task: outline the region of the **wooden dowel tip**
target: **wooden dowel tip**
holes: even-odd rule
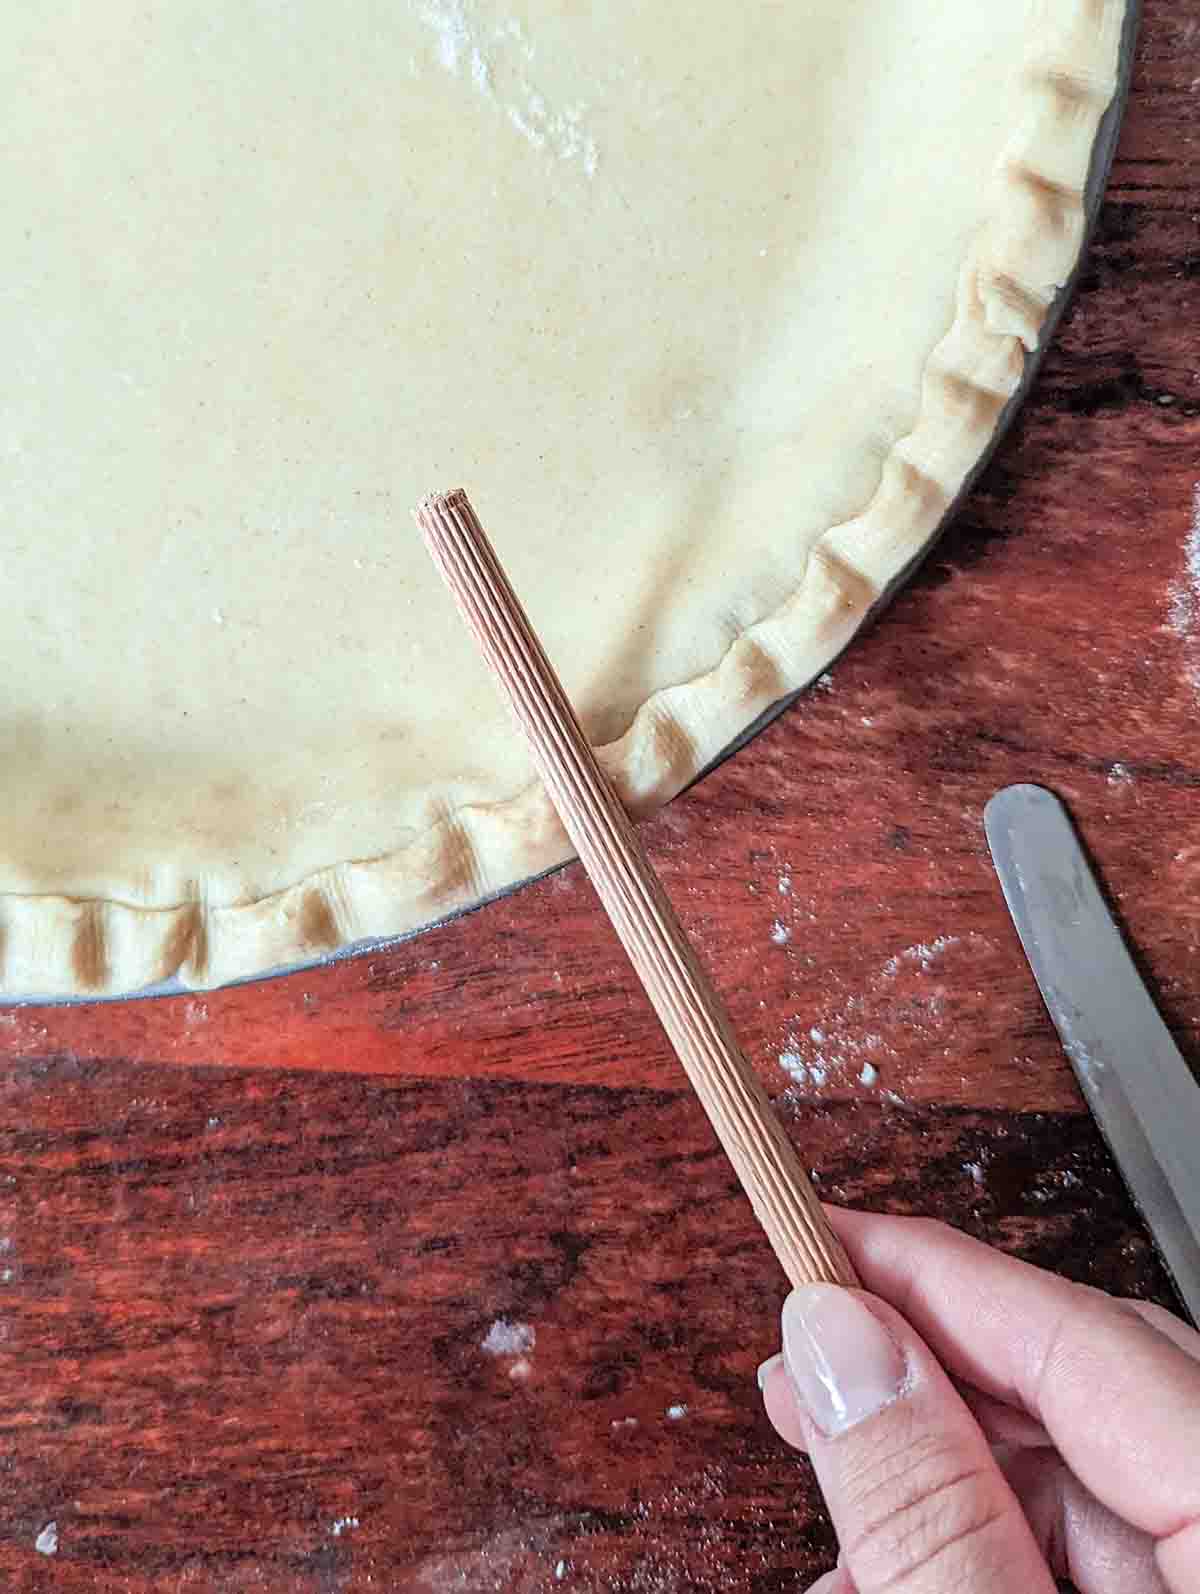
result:
[[[427,519],[432,518],[452,508],[470,508],[469,500],[465,489],[459,487],[443,492],[430,494],[423,498],[413,511],[413,516],[419,525],[423,525]]]

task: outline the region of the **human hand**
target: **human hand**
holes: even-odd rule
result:
[[[1051,1594],[1057,1577],[1069,1578],[1085,1594],[1200,1594],[1200,1335],[1160,1307],[1111,1297],[1023,1264],[939,1223],[832,1210],[829,1214],[870,1294],[820,1285],[795,1291],[784,1305],[782,1352],[759,1369],[767,1412],[781,1437],[811,1457],[842,1546],[838,1567],[815,1584],[811,1594]]]

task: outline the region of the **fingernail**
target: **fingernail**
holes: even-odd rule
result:
[[[846,1431],[899,1397],[907,1374],[899,1348],[879,1320],[857,1296],[837,1286],[812,1285],[793,1291],[786,1301],[782,1313],[784,1361],[798,1397],[815,1426],[831,1437]]]
[[[775,1367],[782,1364],[783,1358],[780,1353],[776,1353],[762,1362],[757,1370],[757,1382],[760,1392],[764,1391],[767,1379]]]

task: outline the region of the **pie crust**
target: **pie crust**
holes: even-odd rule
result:
[[[0,990],[11,995],[127,993],[171,978],[204,987],[418,928],[562,861],[570,848],[410,526],[408,508],[428,491],[466,485],[624,798],[641,815],[670,799],[775,703],[822,672],[928,544],[992,440],[1083,244],[1085,190],[1100,121],[1116,90],[1126,0],[1017,0],[1003,7],[911,0],[691,5],[686,26],[659,0],[583,9],[558,0],[293,1],[49,2],[0,20],[5,118],[0,335],[9,367],[0,419],[0,543],[11,624],[0,647]]]

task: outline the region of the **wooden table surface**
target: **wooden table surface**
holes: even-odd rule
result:
[[[659,1594],[797,1589],[831,1561],[831,1536],[805,1463],[782,1451],[761,1414],[753,1369],[775,1347],[783,1281],[577,867],[389,952],[263,986],[142,1004],[0,1011],[0,1587],[19,1591],[322,1594],[434,1590]],[[1016,779],[1048,783],[1070,802],[1184,1053],[1200,1056],[1200,25],[1193,0],[1147,0],[1133,94],[1107,203],[1078,294],[1023,416],[934,558],[867,637],[795,709],[646,829],[653,858],[732,1006],[738,1029],[823,1190],[839,1201],[941,1216],[1039,1262],[1115,1290],[1172,1299],[1164,1277],[1079,1096],[1007,920],[980,827],[986,797]]]

